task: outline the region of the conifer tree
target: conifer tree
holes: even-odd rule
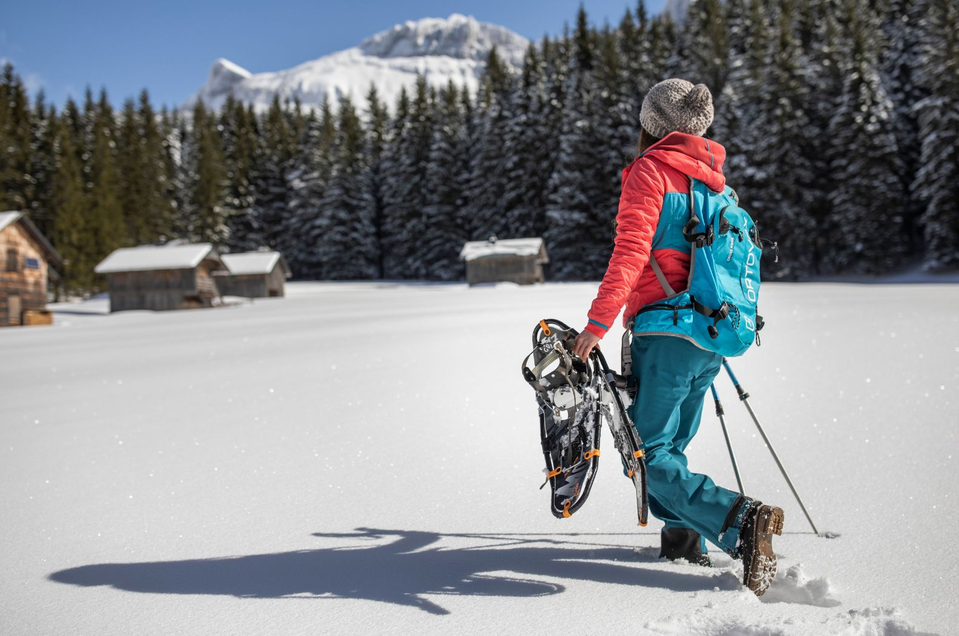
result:
[[[594,48],[595,40],[589,28],[585,11],[581,6],[573,39],[571,63],[560,135],[560,145],[549,184],[548,225],[546,240],[552,263],[552,272],[557,278],[571,280],[587,280],[601,277],[612,251],[614,211],[609,209],[608,154],[595,143],[599,114],[597,110],[597,84],[594,74],[596,55]]]
[[[254,201],[253,180],[257,147],[256,116],[230,94],[221,110],[219,119],[224,149],[224,164],[227,182],[225,205],[229,230],[227,244],[230,248],[241,251],[249,247],[248,242],[249,229],[245,224],[250,221],[251,209]]]
[[[790,2],[786,0],[780,4],[771,20],[775,26],[763,66],[761,95],[754,124],[760,133],[743,170],[743,181],[750,185],[737,190],[766,238],[777,241],[782,249],[780,262],[764,264],[766,272],[775,275],[797,276],[810,270],[812,259],[810,245],[814,224],[808,212],[814,196],[814,169],[811,162],[809,116],[804,107],[807,83],[805,59],[794,31]]]
[[[508,123],[512,116],[510,111],[513,80],[494,47],[487,58],[487,71],[478,96],[480,107],[474,112],[476,136],[472,149],[471,173],[466,193],[469,203],[469,216],[472,220],[471,237],[475,240],[484,240],[495,234],[506,233],[506,213],[504,199],[507,183],[506,163],[502,160]]]
[[[384,246],[384,183],[383,156],[388,141],[389,127],[389,114],[385,105],[381,102],[375,86],[371,84],[367,97],[367,129],[365,155],[366,169],[364,174],[365,200],[368,210],[367,215],[371,220],[375,252],[375,271],[372,277],[380,279],[385,277],[383,256]]]
[[[126,243],[123,210],[119,197],[120,182],[117,168],[115,118],[105,90],[102,90],[98,104],[94,108],[92,120],[93,130],[93,143],[88,164],[90,181],[89,188],[89,218],[95,233],[96,259],[103,259],[111,252]]]
[[[458,257],[460,249],[469,238],[470,223],[464,209],[464,194],[469,168],[468,143],[465,116],[457,87],[451,82],[439,94],[434,115],[433,134],[429,151],[425,182],[427,197],[424,212],[425,220],[422,247],[427,278],[438,280],[455,280],[463,277],[463,266]]]
[[[388,178],[384,183],[384,269],[386,278],[423,278],[426,273],[426,266],[422,259],[422,241],[425,223],[423,212],[426,202],[425,177],[422,167],[427,164],[431,139],[431,100],[425,80],[422,76],[417,79],[415,98],[411,102],[403,90],[398,100],[396,121],[393,134],[384,159],[390,168]]]
[[[545,77],[546,65],[544,58],[538,54],[535,46],[531,44],[526,53],[521,78],[512,98],[511,114],[505,133],[505,183],[503,203],[506,215],[504,222],[506,238],[541,237],[545,229],[546,189],[548,181],[551,155],[555,142],[544,114],[548,108]]]
[[[921,158],[915,186],[916,194],[928,204],[923,217],[926,251],[923,264],[930,270],[959,267],[959,145],[959,8],[953,0],[928,0],[924,7],[922,24],[922,47],[919,70],[920,82],[929,95],[916,104],[921,142]]]
[[[900,182],[901,198],[905,201],[903,230],[909,241],[909,252],[920,252],[922,244],[921,217],[924,206],[922,199],[916,196],[912,189],[919,166],[921,148],[918,120],[913,106],[926,96],[926,91],[918,82],[916,77],[921,49],[919,24],[921,19],[922,2],[915,0],[889,0],[882,25],[883,34],[886,42],[880,61],[882,83],[893,106],[893,127],[902,168],[897,176]]]
[[[55,148],[58,122],[55,107],[46,105],[43,91],[41,89],[36,98],[31,119],[32,136],[31,147],[31,160],[29,168],[30,184],[28,205],[32,220],[46,237],[51,235],[53,220],[51,204],[52,193],[52,180],[56,167]]]
[[[193,241],[208,242],[218,246],[223,244],[227,235],[226,210],[223,205],[226,182],[222,143],[217,126],[216,115],[207,109],[202,100],[198,100],[192,111],[192,126],[189,138],[190,150],[187,161],[188,175],[188,196],[186,210],[187,235]]]
[[[878,69],[879,31],[875,18],[865,0],[844,0],[844,17],[849,31],[845,39],[846,47],[842,54],[843,90],[838,107],[830,122],[828,134],[834,145],[831,155],[831,171],[837,183],[831,198],[833,218],[830,226],[834,228],[832,258],[837,270],[864,273],[880,273],[900,264],[908,243],[903,229],[903,194],[898,177],[902,170],[892,124],[893,108],[883,89]]]
[[[303,246],[296,243],[287,247],[284,242],[295,240],[296,232],[305,229],[299,222],[291,224],[291,219],[299,219],[298,215],[292,214],[290,208],[294,186],[291,181],[296,175],[293,171],[292,160],[298,140],[278,96],[274,95],[270,108],[261,120],[257,151],[258,160],[253,179],[254,202],[250,213],[249,230],[246,241],[250,248],[263,247],[278,248],[285,252],[293,252],[295,260],[301,257]]]
[[[140,93],[136,115],[142,149],[140,174],[144,184],[143,188],[144,198],[140,214],[145,217],[144,230],[145,234],[141,237],[133,237],[137,242],[165,240],[172,236],[175,223],[175,210],[173,200],[173,186],[174,166],[169,153],[168,135],[164,128],[164,116],[158,117],[151,104],[148,92],[145,89]]]
[[[323,233],[318,248],[325,276],[332,279],[358,279],[371,278],[376,275],[377,258],[375,234],[363,180],[363,174],[366,168],[364,149],[364,132],[358,115],[348,95],[340,100],[335,139],[332,150],[332,172],[320,204]]]
[[[94,231],[89,217],[80,158],[75,144],[76,132],[73,128],[69,116],[61,116],[58,122],[54,148],[55,168],[52,178],[51,215],[53,219],[51,236],[53,243],[64,260],[64,269],[61,273],[63,286],[69,294],[78,294],[91,289],[93,282],[93,269],[96,263]],[[76,105],[69,99],[66,106],[66,113],[76,113]]]
[[[14,73],[12,64],[7,63],[0,74],[0,207],[4,210],[28,210],[31,199],[31,188],[30,169],[32,146],[31,115],[27,93],[20,78]]]
[[[288,191],[288,216],[283,228],[285,238],[284,253],[290,254],[290,267],[300,276],[315,278],[326,278],[325,265],[320,249],[326,229],[321,203],[330,180],[333,163],[332,151],[336,133],[335,119],[328,99],[323,99],[319,116],[313,112],[307,114],[302,125],[302,132],[285,171]],[[264,143],[263,154],[269,151]]]

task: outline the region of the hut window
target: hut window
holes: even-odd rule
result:
[[[6,267],[6,272],[19,272],[19,256],[18,251],[14,248],[10,248],[7,250]]]

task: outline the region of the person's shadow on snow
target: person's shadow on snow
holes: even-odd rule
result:
[[[657,563],[655,553],[619,546],[583,544],[505,535],[446,535],[428,532],[359,528],[354,534],[314,534],[318,537],[378,541],[373,547],[351,546],[257,555],[178,561],[88,565],[59,571],[48,576],[52,581],[83,586],[108,586],[134,592],[169,594],[209,594],[256,598],[314,597],[362,599],[416,607],[434,614],[448,614],[448,610],[422,596],[427,595],[465,595],[531,597],[562,593],[566,588],[559,582],[522,578],[528,576],[663,588],[676,591],[704,591],[719,587],[728,590],[739,586],[734,577],[690,566],[689,573],[641,567],[643,563]],[[495,545],[455,548],[434,546],[443,536],[497,540]],[[384,537],[398,537],[390,543],[380,543]]]

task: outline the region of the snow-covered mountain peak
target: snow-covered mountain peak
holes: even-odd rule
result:
[[[528,43],[526,39],[503,27],[487,23],[481,23],[471,16],[454,13],[447,18],[426,18],[416,21],[408,21],[376,34],[363,41],[359,47],[364,54],[385,58],[427,56],[446,56],[459,59],[484,60],[493,46],[511,63],[519,65]]]
[[[246,79],[252,77],[252,73],[232,62],[224,58],[219,58],[212,64],[209,74],[206,86],[211,89],[217,92],[227,93],[232,87]]]
[[[318,108],[325,97],[335,106],[343,97],[350,96],[359,107],[365,107],[364,99],[371,85],[375,85],[382,100],[392,107],[401,89],[411,90],[420,75],[433,87],[445,86],[450,81],[475,93],[490,50],[495,46],[502,60],[511,66],[520,67],[529,41],[504,27],[480,22],[471,16],[453,14],[446,18],[428,18],[403,23],[369,37],[358,46],[321,57],[287,70],[254,74],[226,59],[216,59],[210,70],[207,82],[183,106],[190,108],[201,98],[208,107],[219,109],[230,94],[244,103],[252,103],[258,111],[267,110],[275,94],[282,100],[298,99],[304,107]]]

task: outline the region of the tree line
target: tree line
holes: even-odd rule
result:
[[[276,99],[264,113],[230,98],[218,112],[199,102],[188,112],[152,107],[147,91],[114,111],[104,90],[96,99],[88,89],[82,107],[69,98],[59,112],[39,94],[31,104],[22,82],[9,64],[0,75],[0,208],[26,210],[67,260],[64,283],[70,293],[96,291],[102,284],[92,272],[94,264],[116,247],[183,239],[210,242],[228,252],[268,247],[283,251],[297,278],[461,280],[464,272],[457,255],[465,240],[543,235],[552,261],[551,279],[587,280],[600,278],[611,253],[621,169],[634,157],[644,91],[664,77],[681,77],[710,86],[717,114],[708,135],[727,147],[726,177],[768,237],[780,242],[780,262],[766,264],[765,276],[792,279],[839,274],[881,274],[915,261],[932,270],[959,266],[959,10],[953,0],[696,0],[681,26],[665,15],[649,17],[642,0],[615,25],[593,26],[583,8],[563,34],[529,45],[522,68],[512,69],[492,50],[479,90],[473,95],[452,84],[435,90],[422,78],[388,107],[371,87],[361,107],[349,98],[314,109]]]

